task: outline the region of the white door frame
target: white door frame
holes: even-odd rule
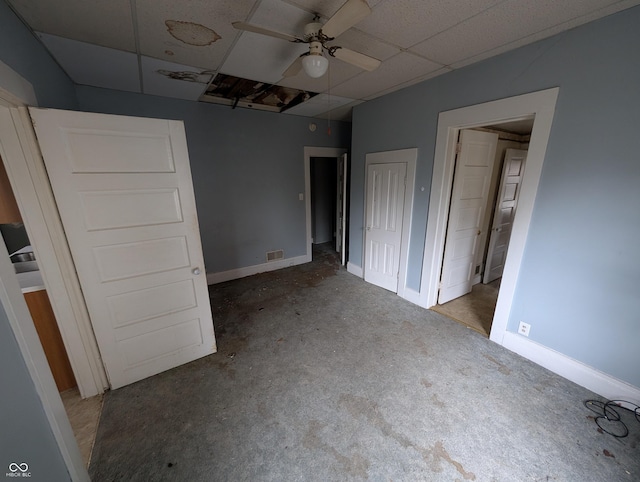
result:
[[[106,383],[106,377],[101,382],[100,371],[93,370],[98,367],[83,365],[82,356],[91,357],[91,353],[85,350],[79,324],[84,306],[78,284],[75,292],[73,281],[78,282],[73,266],[67,265],[64,248],[67,242],[60,225],[60,231],[55,230],[55,226],[59,221],[55,204],[49,205],[46,199],[50,193],[48,183],[41,185],[46,178],[33,173],[34,161],[39,155],[37,144],[25,134],[25,105],[34,104],[35,98],[31,84],[0,62],[3,84],[0,88],[0,154],[3,160],[31,241],[36,252],[46,288],[78,383],[92,385],[97,394],[102,392]],[[90,481],[89,477],[50,369],[7,252],[4,246],[0,246],[0,297],[23,358],[40,399],[48,422],[72,481]],[[45,213],[54,217],[45,219]]]
[[[440,279],[455,160],[455,146],[460,129],[493,124],[535,116],[530,142],[529,152],[520,194],[518,209],[514,218],[512,234],[490,336],[491,340],[502,345],[505,336],[514,293],[525,246],[555,109],[559,87],[444,112],[439,115],[430,197],[419,301],[420,306],[430,308],[437,303],[438,285]]]
[[[408,255],[410,244],[410,238],[413,210],[414,191],[418,148],[409,148],[398,150],[377,152],[366,154],[365,163],[365,185],[366,187],[368,168],[370,164],[406,163],[406,181],[404,203],[403,222],[397,293],[398,296],[405,298],[406,284],[406,280],[408,268]],[[364,278],[364,271],[366,268],[366,236],[363,236],[362,245],[362,255],[363,253],[361,277]],[[367,208],[366,189],[365,187],[364,200],[363,226],[367,226]]]
[[[305,191],[304,195],[305,201],[306,233],[306,258],[305,262],[310,262],[312,259],[312,227],[311,204],[311,181],[310,166],[312,157],[318,157],[337,158],[347,154],[348,150],[345,148],[319,147],[304,147],[304,161],[305,183]]]

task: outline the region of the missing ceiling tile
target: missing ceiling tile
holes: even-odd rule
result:
[[[187,44],[195,46],[207,46],[221,39],[221,36],[211,29],[203,25],[191,22],[172,20],[166,20],[165,24],[169,33],[175,38]]]
[[[292,88],[270,84],[223,74],[218,74],[201,97],[200,101],[218,103],[226,105],[257,109],[275,112],[281,112],[306,101],[317,95],[317,93],[304,91]]]

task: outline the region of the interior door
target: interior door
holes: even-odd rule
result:
[[[504,269],[504,263],[506,259],[508,245],[511,233],[512,225],[516,210],[527,154],[527,150],[513,149],[507,149],[501,177],[490,236],[485,269],[483,277],[483,283],[489,283],[501,277]]]
[[[346,210],[347,169],[347,155],[346,153],[337,159],[337,198],[336,207],[337,211],[336,216],[337,223],[336,244],[336,250],[340,253],[342,266],[346,264]]]
[[[406,173],[406,163],[389,163],[387,164],[369,164],[367,170],[367,193],[365,245],[365,261],[364,280],[397,293],[402,236]]]
[[[31,108],[30,112],[91,319],[111,388],[117,388],[215,352],[216,348],[184,128],[180,121],[175,121]]]
[[[475,261],[478,250],[482,224],[486,210],[498,139],[498,134],[471,130],[462,130],[460,134],[446,238],[440,289],[437,303],[442,304],[470,292],[475,272]]]

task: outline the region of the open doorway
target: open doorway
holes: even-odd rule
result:
[[[489,337],[498,296],[511,233],[526,162],[526,156],[534,120],[532,116],[514,121],[477,127],[460,131],[454,174],[442,272],[440,282],[442,287],[439,294],[438,303],[431,308]],[[485,165],[482,177],[479,172],[479,165]]]
[[[2,159],[0,156],[0,240],[4,245],[32,320],[55,384],[62,400],[65,411],[70,422],[84,462],[88,466],[102,406],[102,394],[82,399],[78,388],[78,384],[70,362],[68,353],[62,338],[58,322],[51,305],[50,296],[45,287],[42,275],[30,241],[12,188]]]
[[[339,157],[310,157],[310,182],[311,190],[310,194],[311,208],[311,233],[313,248],[313,252],[329,251],[332,255],[336,256],[339,263],[343,265],[346,263],[347,251],[347,233],[346,229],[348,180],[347,169],[347,158],[346,154]]]
[[[337,217],[337,179],[338,159],[329,157],[311,157],[311,206],[312,242],[314,246],[323,245],[337,251],[338,246],[336,240],[338,222]]]
[[[348,166],[347,149],[340,148],[305,147],[304,152],[305,180],[305,193],[300,193],[300,200],[305,199],[307,251],[306,260],[312,261],[312,251],[320,247],[335,254],[339,263],[345,265],[347,257],[347,216]]]
[[[508,330],[510,313],[514,299],[516,284],[523,257],[538,186],[540,180],[558,96],[559,88],[543,90],[447,111],[439,113],[435,148],[425,245],[422,268],[420,293],[416,302],[428,309],[438,304],[438,297],[443,262],[444,248],[454,171],[458,133],[462,130],[480,126],[495,125],[535,117],[526,160],[527,164],[520,191],[517,212],[513,220],[512,230],[490,334],[491,340],[523,355],[522,338]]]

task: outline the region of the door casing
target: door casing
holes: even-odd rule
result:
[[[86,312],[80,292],[74,290],[73,283],[64,282],[74,279],[75,270],[66,264],[64,248],[66,241],[63,231],[57,231],[54,226],[59,223],[56,206],[37,196],[44,180],[33,170],[39,153],[32,130],[25,106],[36,105],[32,87],[27,81],[8,67],[0,63],[2,82],[0,89],[0,153],[5,163],[30,238],[39,259],[47,292],[56,292],[60,296],[51,296],[51,302],[68,352],[70,352],[69,340],[73,343],[73,348],[88,357],[92,357],[91,351],[84,348],[82,335],[82,308]],[[73,481],[90,481],[89,476],[50,369],[6,250],[0,247],[0,296],[23,359],[28,370],[66,467]],[[81,376],[74,371],[79,384],[83,381],[89,390],[92,385],[97,394],[106,388],[106,378],[101,365],[91,365],[95,358],[85,360],[86,368]],[[60,319],[60,310],[68,315],[65,326],[73,333],[65,332]],[[45,220],[44,213],[53,216]],[[20,178],[21,184],[16,183],[16,177]],[[59,283],[63,272],[65,277]]]
[[[511,238],[500,290],[490,336],[491,340],[502,345],[507,331],[507,326],[516,284],[523,255],[534,204],[552,124],[559,87],[439,113],[426,236],[421,279],[421,289],[417,302],[428,309],[436,304],[443,257],[446,228],[455,161],[455,147],[459,133],[462,129],[502,123],[535,116],[529,147],[529,153]]]
[[[347,148],[313,147],[308,146],[304,148],[304,161],[305,183],[304,199],[305,205],[306,227],[306,251],[305,262],[312,262],[312,226],[311,203],[311,158],[315,157],[336,158],[341,157],[347,154]]]

